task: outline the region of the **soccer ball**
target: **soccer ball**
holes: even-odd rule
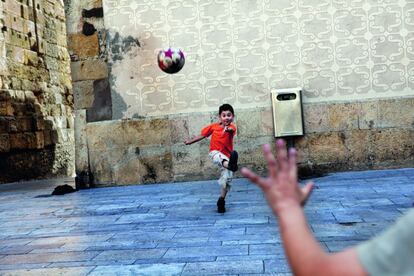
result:
[[[170,48],[159,51],[158,56],[158,65],[160,69],[166,73],[173,74],[178,72],[183,68],[185,61],[184,53],[180,49],[174,48]]]

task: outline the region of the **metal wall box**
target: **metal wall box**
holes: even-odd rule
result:
[[[275,89],[271,91],[272,107],[273,113],[273,117],[274,133],[275,137],[283,137],[302,136],[304,135],[303,118],[302,104],[301,93],[301,88],[289,88],[287,89]]]

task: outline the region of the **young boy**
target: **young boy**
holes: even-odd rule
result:
[[[233,172],[237,171],[238,167],[237,165],[238,157],[237,152],[233,150],[233,138],[236,133],[236,126],[232,123],[234,119],[234,111],[232,106],[228,104],[224,104],[219,107],[219,122],[211,124],[203,128],[200,135],[194,137],[194,138],[185,140],[184,144],[189,145],[199,141],[211,135],[209,156],[214,164],[218,165],[221,169],[221,176],[218,181],[218,182],[221,187],[221,194],[217,202],[218,213],[225,213],[225,198],[230,188],[230,183],[233,176]]]

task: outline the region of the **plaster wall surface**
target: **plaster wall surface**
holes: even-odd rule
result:
[[[397,97],[414,95],[414,53],[412,45],[414,41],[414,4],[409,1],[320,0],[304,1],[231,0],[217,1],[171,1],[103,0],[105,26],[108,31],[109,58],[114,119],[205,111],[215,111],[221,103],[227,102],[239,108],[270,107],[269,94],[272,88],[304,87],[304,103],[347,101]],[[172,75],[165,74],[157,68],[156,57],[158,50],[169,46],[182,48],[186,55],[186,64],[179,73]]]

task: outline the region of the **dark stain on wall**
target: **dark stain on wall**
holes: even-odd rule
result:
[[[111,89],[111,95],[112,103],[111,110],[113,105],[114,106],[117,107],[113,109],[112,112],[112,119],[121,119],[123,116],[123,111],[126,111],[127,109],[127,105],[123,98],[120,96],[121,95],[114,90],[116,89]],[[110,75],[110,83],[112,87],[115,83],[115,77],[112,75]]]
[[[111,93],[108,78],[94,81],[93,85],[94,87],[94,100],[92,106],[86,110],[86,118],[87,122],[93,122],[107,120],[112,120],[112,104]]]
[[[110,48],[112,59],[114,62],[120,60],[122,60],[127,53],[134,47],[141,47],[141,45],[138,39],[131,36],[123,37],[122,38],[118,32],[113,35],[113,36],[109,35],[109,40]]]
[[[82,17],[86,18],[90,18],[94,17],[97,18],[101,18],[104,16],[103,12],[103,8],[101,7],[99,8],[93,8],[88,10],[84,9],[83,9],[82,13]]]
[[[87,23],[89,22],[84,22],[82,29],[82,33],[87,36],[91,36],[92,35],[97,31],[93,24]]]
[[[131,36],[123,37],[118,33],[113,33],[107,32],[109,54],[111,57],[110,65],[118,61],[121,61],[129,57],[128,55],[132,53],[131,50],[137,47],[142,47],[138,39]],[[128,108],[127,104],[119,93],[113,89],[112,90],[112,107],[114,107],[112,111],[112,119],[118,119],[123,118],[124,114],[123,114]],[[112,88],[114,88],[116,81],[116,76],[110,74],[110,84]],[[139,115],[133,117],[136,118],[140,118]]]
[[[154,167],[148,164],[144,163],[143,164],[146,168],[147,174],[142,177],[143,184],[144,183],[156,183],[157,178],[156,171]]]

